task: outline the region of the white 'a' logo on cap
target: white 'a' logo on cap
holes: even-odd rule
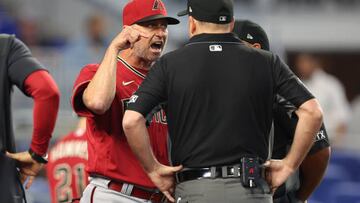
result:
[[[163,8],[162,9],[162,5],[160,1],[161,0],[155,0],[153,4],[153,6],[152,10],[160,10],[158,9],[162,10]]]
[[[253,39],[253,36],[248,33],[246,38],[249,39]]]

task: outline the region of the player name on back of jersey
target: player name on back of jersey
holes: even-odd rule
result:
[[[80,140],[76,141],[70,141],[62,142],[56,145],[50,152],[50,157],[49,155],[50,161],[55,161],[62,158],[68,158],[70,157],[75,158],[75,157],[84,159],[88,159],[87,146],[87,142],[83,140]]]

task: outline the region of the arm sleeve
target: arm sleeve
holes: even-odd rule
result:
[[[328,136],[324,123],[323,123],[318,133],[317,133],[315,141],[313,145],[308,154],[310,155],[314,154],[319,151],[325,148],[330,147],[330,144]]]
[[[167,95],[166,72],[165,67],[163,60],[158,60],[154,65],[147,76],[134,95],[130,98],[127,110],[132,110],[141,113],[145,117],[150,113],[153,108],[167,99]]]
[[[71,99],[72,106],[74,111],[80,116],[85,117],[93,117],[94,115],[85,105],[83,101],[83,94],[84,92],[91,80],[94,76],[99,66],[98,64],[89,64],[82,69],[74,83],[73,91]]]
[[[38,60],[32,56],[30,51],[26,45],[22,42],[19,40],[15,38],[10,45],[9,57],[8,58],[7,64],[9,77],[12,83],[16,85],[22,92],[26,94],[26,92],[24,88],[24,82],[27,77],[32,73],[35,71],[40,70],[45,70]]]
[[[57,85],[48,72],[44,71],[36,71],[28,76],[24,83],[24,89],[26,94],[31,96],[34,100],[33,119],[33,132],[31,144],[30,148],[36,153],[42,155],[46,153],[51,136],[54,129],[55,124],[57,116],[59,105],[59,100],[60,94]]]
[[[285,99],[293,104],[298,108],[302,104],[308,100],[312,99],[314,97],[301,81],[277,55],[273,55],[273,70],[275,85],[275,93],[276,93],[284,97]]]

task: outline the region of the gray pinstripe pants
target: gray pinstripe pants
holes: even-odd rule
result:
[[[126,195],[122,193],[109,189],[108,186],[110,180],[108,180],[100,178],[91,178],[90,182],[85,189],[83,193],[83,195],[80,201],[80,203],[151,203],[151,201],[138,198]]]

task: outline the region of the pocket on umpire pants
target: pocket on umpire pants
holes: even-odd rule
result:
[[[19,175],[19,173],[16,167],[16,161],[6,156],[4,153],[0,152],[0,185],[0,202],[22,203],[23,201],[24,196],[22,186],[20,182]]]

